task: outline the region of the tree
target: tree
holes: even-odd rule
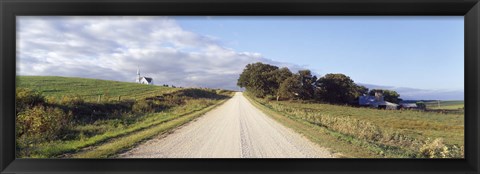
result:
[[[417,107],[420,109],[425,110],[426,109],[426,105],[423,101],[420,101],[416,102]]]
[[[300,91],[299,92],[299,97],[304,100],[306,100],[313,99],[315,91],[317,78],[316,76],[312,75],[310,70],[299,70],[298,73],[300,77],[301,83],[302,86]]]
[[[390,102],[399,104],[398,103],[403,100],[400,98],[399,98],[400,96],[396,91],[383,89],[372,89],[369,93],[369,95],[375,95],[375,92],[378,91],[382,92],[384,97],[384,100]]]
[[[357,90],[358,96],[367,95],[369,93],[369,89],[367,87],[359,85],[357,85]]]
[[[359,96],[359,89],[365,90],[364,89],[355,84],[353,80],[349,77],[343,74],[327,74],[319,79],[318,78],[317,85],[317,89],[316,93],[319,99],[326,102],[339,104],[343,104],[348,103],[352,101]]]
[[[275,88],[276,89],[275,92],[277,100],[281,97],[280,94],[279,90],[281,86],[282,83],[287,79],[293,76],[293,74],[288,68],[285,67],[272,71],[272,76],[275,80],[276,81]]]
[[[248,64],[240,75],[239,80],[238,78],[237,85],[240,87],[244,87],[248,91],[253,93],[257,97],[264,97],[267,95],[276,95],[277,90],[279,86],[277,79],[274,75],[276,70],[278,70],[278,67],[267,64],[262,63],[258,62],[253,64]]]
[[[275,79],[275,80],[279,85],[288,78],[292,76],[293,74],[288,68],[284,67],[281,68],[274,71],[272,71],[272,74]]]
[[[296,74],[289,77],[282,82],[278,91],[278,98],[283,99],[296,99],[300,97],[298,95],[302,89],[302,84],[301,79],[299,75]]]

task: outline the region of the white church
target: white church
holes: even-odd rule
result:
[[[137,72],[136,83],[144,84],[153,85],[153,78],[150,77],[140,76],[140,71],[138,66],[137,68]]]

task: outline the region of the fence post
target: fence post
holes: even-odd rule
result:
[[[98,97],[97,102],[100,103],[101,99],[101,95],[98,95]]]

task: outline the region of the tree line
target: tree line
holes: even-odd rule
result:
[[[376,91],[381,90],[386,101],[397,103],[401,102],[400,96],[396,91],[380,89],[374,89],[370,90],[366,87],[355,83],[349,76],[339,73],[330,73],[318,78],[312,74],[310,70],[300,70],[296,73],[292,73],[288,68],[284,67],[280,68],[269,64],[259,62],[246,65],[237,82],[238,86],[247,89],[245,90],[260,98],[269,98],[279,100],[311,100],[335,104],[350,104],[358,100],[358,97],[364,95],[374,95]]]

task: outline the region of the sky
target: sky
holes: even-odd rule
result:
[[[138,66],[142,75],[152,77],[157,85],[167,84],[176,86],[239,89],[235,83],[246,64],[260,62],[288,68],[295,72],[301,69],[310,69],[318,78],[328,73],[344,73],[356,82],[371,88],[383,88],[395,90],[405,99],[423,99],[464,100],[464,27],[463,16],[385,17],[372,16],[354,17],[317,16],[303,17],[280,17],[184,16],[162,17],[158,16],[142,17],[97,16],[89,17],[59,17],[23,16],[17,18],[17,75],[37,75],[81,77],[134,82]]]

